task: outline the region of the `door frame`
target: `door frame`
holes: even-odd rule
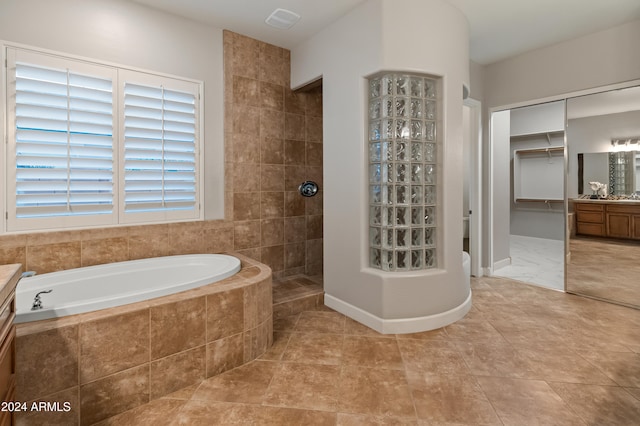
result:
[[[469,175],[469,210],[472,212],[469,215],[469,252],[471,260],[471,264],[470,268],[472,276],[483,277],[482,261],[482,184],[483,180],[482,176],[482,143],[483,139],[482,124],[482,105],[480,101],[470,98],[466,98],[463,102],[463,107],[469,108],[469,128],[464,130],[470,138],[470,161],[471,169]]]

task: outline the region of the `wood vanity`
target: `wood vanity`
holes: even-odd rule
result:
[[[582,235],[615,238],[631,239],[640,240],[640,201],[574,199],[573,202],[576,221],[576,235]]]
[[[15,290],[22,271],[21,264],[13,264],[9,265],[0,265],[0,367],[0,392],[3,398],[1,402],[6,402],[15,401],[16,370],[15,365],[15,340],[16,328],[13,324],[16,310],[15,305]],[[13,412],[10,410],[0,412],[0,426],[13,425]]]

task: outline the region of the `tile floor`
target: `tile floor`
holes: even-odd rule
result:
[[[495,270],[493,275],[504,277],[553,289],[564,290],[564,241],[514,235],[510,235],[510,247],[511,265]]]
[[[102,425],[301,425],[594,425],[603,426],[640,424],[640,311],[524,284],[503,277],[472,279],[473,308],[464,319],[442,329],[409,335],[381,335],[325,307],[306,311],[275,321],[275,344],[261,359],[107,420]]]

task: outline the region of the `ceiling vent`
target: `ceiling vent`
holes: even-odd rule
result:
[[[270,26],[281,29],[289,29],[300,19],[300,15],[297,14],[288,10],[278,8],[264,21]]]

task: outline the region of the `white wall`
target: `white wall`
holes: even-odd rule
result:
[[[222,30],[142,6],[130,1],[112,0],[1,0],[0,5],[0,40],[29,45],[93,59],[115,63],[204,81],[205,103],[204,107],[205,145],[205,210],[207,218],[222,218],[224,213],[223,115],[223,59]]]
[[[468,36],[466,19],[459,11],[441,0],[369,0],[292,51],[292,87],[300,87],[322,76],[324,117],[324,266],[326,300],[338,300],[345,306],[349,305],[350,315],[362,314],[361,321],[368,315],[385,320],[426,317],[459,307],[469,295],[469,288],[464,282],[461,263],[462,241],[462,83],[468,81]],[[368,203],[366,127],[367,96],[366,77],[383,70],[390,71],[399,70],[444,76],[443,96],[445,107],[441,125],[446,143],[441,151],[443,160],[442,187],[439,194],[441,206],[439,226],[440,266],[438,270],[401,273],[386,273],[368,268]],[[427,16],[433,17],[428,25],[423,25]]]
[[[637,45],[640,35],[640,19],[623,25],[536,50],[486,66],[484,84],[485,100],[490,108],[516,104],[574,92],[640,78],[640,50]]]
[[[575,198],[578,194],[578,178],[577,153],[584,153],[609,152],[611,147],[611,138],[640,136],[640,111],[632,111],[630,112],[604,115],[600,116],[587,117],[569,120],[567,131],[568,157],[568,194],[569,198]],[[591,189],[586,185],[583,192],[590,195]],[[608,183],[608,169],[605,173],[606,179],[599,182]],[[571,103],[569,99],[567,108],[571,108]]]
[[[491,120],[490,132],[493,142],[491,157],[492,167],[491,185],[490,189],[493,201],[492,235],[493,245],[487,265],[492,262],[491,267],[495,268],[495,265],[504,266],[510,263],[510,246],[509,242],[510,228],[510,205],[509,201],[510,193],[510,110],[493,113]]]

